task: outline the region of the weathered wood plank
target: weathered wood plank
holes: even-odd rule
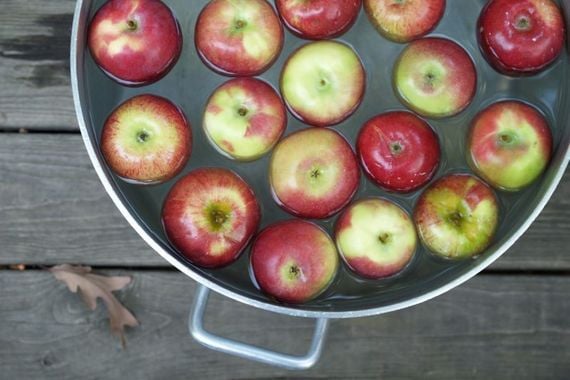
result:
[[[78,262],[93,265],[128,265],[132,266],[167,265],[165,261],[151,251],[122,218],[105,193],[90,165],[80,137],[76,135],[1,134],[0,139],[0,242],[0,264],[28,263],[33,264],[53,264],[65,262]],[[570,241],[569,229],[570,201],[570,172],[539,219],[516,246],[497,263],[493,268],[536,270],[570,270],[570,256],[567,248]]]
[[[0,15],[0,76],[1,80],[0,91],[0,129],[15,129],[22,128],[70,130],[77,128],[71,93],[69,77],[69,48],[71,23],[75,0],[46,1],[36,0],[27,1],[11,0],[3,0]]]
[[[509,379],[566,379],[570,370],[570,305],[567,301],[570,290],[570,277],[487,276],[479,277],[446,295],[417,307],[383,316],[356,320],[334,321],[322,360],[315,369],[302,374],[305,378],[368,379]],[[141,326],[127,332],[127,351],[121,351],[118,342],[110,336],[102,305],[95,313],[90,313],[79,299],[45,272],[18,272],[0,271],[0,377],[8,379],[91,379],[100,378],[167,379],[176,378],[199,379],[261,379],[292,376],[289,372],[212,352],[192,341],[187,332],[187,312],[196,286],[181,274],[164,272],[134,272],[134,285],[119,295],[141,322]],[[297,353],[307,348],[312,326],[312,321],[273,315],[241,305],[220,296],[213,296],[208,311],[207,328],[226,336]]]

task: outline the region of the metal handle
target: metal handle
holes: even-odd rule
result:
[[[329,323],[328,319],[321,318],[316,320],[316,325],[311,344],[307,354],[303,356],[297,356],[280,353],[214,335],[203,328],[203,319],[208,300],[209,290],[207,287],[200,285],[195,296],[189,321],[189,330],[194,339],[203,345],[211,349],[247,359],[292,370],[304,370],[313,367],[318,361],[322,353],[323,348]]]

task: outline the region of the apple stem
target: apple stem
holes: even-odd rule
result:
[[[378,239],[383,244],[387,244],[389,242],[391,235],[387,233],[384,233],[380,235]]]
[[[238,110],[238,114],[243,117],[245,117],[248,113],[248,112],[247,108],[243,107],[240,107]]]
[[[298,279],[301,275],[301,270],[298,266],[294,265],[296,266],[291,266],[289,269],[289,273],[290,279]]]
[[[137,136],[137,140],[139,143],[143,143],[147,141],[150,137],[150,135],[145,131],[141,131]]]
[[[528,31],[531,29],[532,25],[530,18],[525,15],[523,15],[518,17],[514,25],[517,30],[522,31]]]
[[[136,31],[138,27],[138,25],[136,21],[132,20],[128,20],[127,23],[127,27],[129,31]]]
[[[395,143],[390,144],[390,150],[393,155],[398,155],[403,151],[403,147],[402,146],[399,142],[395,142]]]
[[[461,213],[457,211],[451,214],[450,214],[448,218],[451,223],[458,227],[460,227],[462,223],[463,219],[463,217]]]

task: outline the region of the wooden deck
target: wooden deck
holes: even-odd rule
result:
[[[99,183],[87,157],[75,121],[68,75],[68,45],[74,0],[3,0],[0,15],[0,218],[0,379],[97,379],[101,378],[166,379],[262,379],[286,377],[356,379],[570,379],[570,172],[566,176],[545,211],[517,245],[487,271],[465,285],[437,299],[411,309],[379,317],[333,322],[323,358],[316,368],[305,373],[292,373],[212,352],[198,345],[188,336],[186,322],[196,284],[170,267],[148,248],[120,216]],[[90,264],[99,272],[129,274],[135,282],[118,296],[137,317],[142,325],[127,332],[128,348],[122,351],[119,342],[110,335],[104,310],[90,312],[79,299],[41,268],[61,263]],[[268,314],[213,295],[207,327],[230,337],[295,352],[307,346],[313,322]],[[26,264],[27,271],[10,270],[11,264]]]

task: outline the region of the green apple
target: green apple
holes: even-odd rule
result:
[[[417,236],[413,222],[407,212],[392,202],[381,198],[360,200],[348,208],[341,216],[337,222],[335,230],[336,242],[339,252],[346,263],[354,272],[366,278],[379,279],[397,274],[410,263],[417,246]]]
[[[365,91],[365,71],[360,59],[353,49],[346,44],[334,41],[320,41],[307,44],[296,51],[290,56],[284,67],[281,77],[281,91],[285,101],[292,113],[302,121],[310,125],[319,126],[329,126],[337,124],[345,120],[357,109],[361,102]]]

